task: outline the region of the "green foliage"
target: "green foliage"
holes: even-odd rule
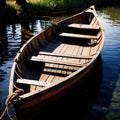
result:
[[[96,5],[100,6],[114,4],[120,4],[120,0],[114,0],[114,2],[111,0],[26,0],[27,4],[28,5],[24,7],[28,7],[25,9],[28,9],[32,8],[30,9],[36,8],[40,8],[38,9],[42,8],[44,10],[48,10],[46,11],[53,10],[51,11],[55,10],[53,11],[60,10],[75,9],[77,9],[81,7],[88,7],[88,6],[93,4]],[[8,4],[9,5],[13,7],[13,8],[17,10],[22,8],[20,7],[22,6],[20,6],[16,4],[16,0],[6,0]]]
[[[89,6],[94,4],[96,6],[103,6],[113,4],[113,2],[109,2],[113,0],[26,0],[27,3],[23,4],[20,5],[16,3],[16,0],[6,0],[7,5],[15,11],[17,12],[15,13],[21,13],[25,15],[31,16],[35,17],[33,16],[50,15],[52,13],[56,13],[62,11],[64,12],[69,11],[78,10],[76,11],[81,11],[81,9],[86,8]],[[120,0],[114,0],[114,4],[119,5],[116,3],[120,3]]]
[[[65,2],[66,0],[27,0],[27,2],[36,6],[37,5],[46,7],[50,9],[53,9],[59,7],[63,7],[64,6],[65,8]],[[67,5],[69,2],[66,4]],[[69,1],[71,0],[68,0]]]

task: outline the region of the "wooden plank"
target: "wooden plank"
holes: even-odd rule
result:
[[[44,81],[39,81],[27,79],[17,79],[16,83],[17,82],[18,83],[32,85],[40,86],[44,86],[44,87],[51,84],[52,83],[42,82]]]
[[[57,64],[62,65],[75,66],[80,66],[78,67],[82,66],[84,65],[78,64],[80,63],[66,61],[62,60],[50,59],[44,59],[46,58],[41,59],[40,57],[33,56],[29,59],[32,61],[42,62],[49,63]]]
[[[99,28],[99,26],[91,25],[84,24],[72,23],[74,24],[69,24],[68,27],[76,28],[85,29],[98,30]]]
[[[94,10],[93,9],[89,9],[85,12],[94,13]]]
[[[77,34],[69,33],[63,33],[65,32],[59,34],[59,36],[63,37],[67,37],[78,38],[91,39],[98,39],[98,36],[90,35]]]
[[[82,54],[80,55],[84,55],[88,56],[90,53],[90,49],[91,47],[84,46],[83,49]],[[81,59],[81,64],[83,64],[89,61],[88,59]]]
[[[50,56],[63,57],[71,58],[82,59],[80,58],[87,59],[91,59],[93,57],[91,56],[78,56],[74,55],[60,54],[47,52],[39,52],[39,55],[45,55]]]
[[[66,44],[64,43],[60,49],[61,50],[58,50],[54,53],[61,54],[65,54],[67,50],[67,48],[69,48],[68,44]],[[62,74],[66,74],[67,75],[66,71],[68,70],[63,68],[67,65],[60,65],[56,64],[54,64],[58,66],[58,70],[55,70],[58,72]],[[60,57],[56,56],[56,58],[55,56],[56,60],[64,60],[63,57]],[[68,67],[69,66],[67,66],[67,67]]]
[[[94,16],[91,22],[90,21],[90,25],[94,25],[97,20],[95,16]]]
[[[51,72],[56,73],[60,73],[60,75],[62,70],[60,69],[58,69],[62,66],[58,64],[51,64],[50,62],[50,64],[48,63],[44,65],[48,66],[51,66],[52,65],[53,68],[59,68],[57,69],[51,69]],[[62,53],[60,52],[65,50],[65,47],[66,45],[62,43],[63,44],[58,45],[58,47],[52,52],[57,53]],[[61,60],[62,58],[63,57],[58,57],[54,56],[54,58],[53,56],[49,56],[49,59],[53,58],[52,59]],[[44,56],[46,56],[45,54]],[[48,65],[48,64],[49,64],[50,65]],[[50,72],[50,69],[49,70]]]

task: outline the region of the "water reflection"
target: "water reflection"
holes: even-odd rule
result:
[[[120,102],[120,100],[116,102],[117,101],[112,101],[114,89],[116,89],[116,83],[118,79],[120,72],[120,33],[119,35],[120,27],[120,9],[114,8],[106,8],[102,10],[101,11],[103,12],[99,12],[99,16],[100,20],[102,23],[105,30],[105,44],[103,50],[101,54],[103,63],[103,78],[100,89],[98,97],[92,108],[89,119],[88,120],[108,120],[115,120],[120,119],[117,115],[116,117],[115,114],[120,114],[120,109],[117,109],[117,112],[115,109],[111,112],[114,112],[114,114],[112,113],[107,119],[107,113],[109,116],[109,111],[111,111],[111,107],[110,106],[119,106]],[[118,93],[120,90],[120,88],[118,88],[117,91]],[[114,107],[116,108],[118,107]]]
[[[16,53],[23,44],[25,42],[34,35],[38,33],[38,32],[43,30],[47,28],[50,24],[49,25],[49,21],[40,20],[36,20],[34,21],[28,21],[30,22],[26,21],[20,23],[22,24],[19,23],[7,25],[1,24],[0,27],[0,81],[4,80],[5,79],[6,69],[2,68],[3,64],[5,67],[6,61],[12,60],[15,57]]]
[[[33,29],[34,25],[34,22],[28,23],[30,22],[21,22],[21,35],[22,43],[23,43],[33,36],[33,31],[34,27]]]
[[[17,52],[20,48],[24,42],[25,42],[31,37],[36,34],[40,31],[47,28],[49,25],[49,21],[40,20],[37,20],[33,21],[18,23],[10,24],[8,25],[0,24],[0,115],[5,107],[5,101],[8,94],[9,79],[11,67],[12,67],[12,62]],[[7,119],[9,118],[4,118]]]
[[[8,43],[6,33],[6,25],[4,24],[0,24],[0,67],[1,67],[3,63],[4,65],[4,60],[6,59],[5,56],[6,56]],[[6,72],[4,70],[0,69],[0,82],[4,80],[4,75]]]
[[[120,25],[120,16],[119,11],[120,13],[120,7],[118,6],[114,7],[108,7],[101,10],[102,14],[103,12],[105,16],[104,15],[105,19],[111,20],[109,21],[113,22],[110,24],[116,25]]]

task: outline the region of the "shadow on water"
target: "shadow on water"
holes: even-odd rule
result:
[[[25,116],[25,120],[36,120],[41,119],[50,120],[48,119],[57,120],[61,119],[67,120],[72,118],[73,119],[79,119],[83,120],[87,119],[87,116],[91,109],[98,95],[100,86],[101,85],[102,75],[102,62],[101,57],[100,55],[95,65],[92,70],[88,73],[88,75],[83,78],[82,81],[81,81],[70,89],[70,90],[66,92],[68,93],[57,101],[51,104],[41,112],[42,111],[38,111],[35,113],[27,115],[29,116],[28,119]]]
[[[6,29],[6,25],[4,24],[0,24],[0,67],[4,62],[5,58],[4,57],[7,51],[8,41],[7,42]],[[4,71],[0,69],[0,82],[4,80],[3,78],[5,73]]]
[[[43,20],[38,20],[40,21],[35,20],[31,21],[25,20],[20,23],[8,24],[8,25],[1,23],[0,24],[0,82],[2,82],[5,78],[5,74],[7,74],[6,72],[6,68],[4,69],[1,68],[6,65],[9,60],[13,60],[14,56],[15,58],[16,53],[23,44],[34,35],[39,31],[40,31],[46,28],[47,26],[48,28],[48,21],[46,22]],[[10,65],[9,67],[11,67]]]

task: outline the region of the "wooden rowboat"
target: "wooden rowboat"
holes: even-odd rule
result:
[[[83,11],[79,13],[61,21],[36,35],[27,41],[21,48],[18,52],[14,60],[13,65],[11,71],[9,89],[9,98],[6,102],[13,104],[18,120],[23,120],[26,114],[33,114],[35,110],[39,109],[42,110],[48,104],[58,98],[65,93],[65,91],[82,79],[92,68],[95,64],[96,61],[103,47],[104,43],[104,31],[101,24],[99,20],[94,6],[90,6],[90,7]]]

